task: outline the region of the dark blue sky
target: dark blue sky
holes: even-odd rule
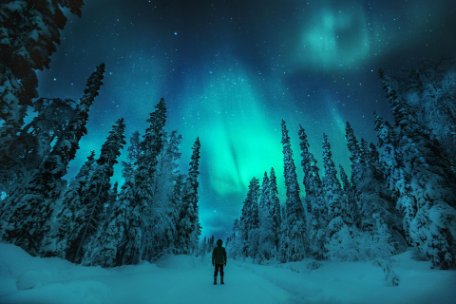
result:
[[[311,149],[320,160],[322,133],[328,133],[333,147],[335,160],[349,171],[348,154],[346,149],[343,129],[345,121],[350,121],[358,135],[374,141],[372,112],[376,111],[389,118],[389,109],[377,77],[377,69],[382,68],[391,73],[411,67],[421,60],[438,60],[442,58],[453,58],[456,50],[456,7],[452,1],[258,1],[206,1],[101,0],[87,2],[83,9],[82,18],[72,17],[64,30],[62,42],[52,59],[50,69],[40,73],[40,96],[79,98],[88,76],[97,64],[105,61],[107,68],[105,83],[91,110],[87,135],[82,141],[76,160],[72,162],[69,177],[73,176],[92,148],[98,151],[111,126],[118,117],[125,117],[128,133],[145,128],[148,114],[161,96],[165,98],[169,108],[168,130],[177,129],[184,135],[182,169],[186,170],[192,143],[197,136],[201,137],[202,146],[200,202],[200,214],[204,234],[224,235],[239,214],[249,179],[254,176],[260,178],[264,171],[274,165],[283,184],[280,138],[280,121],[283,117],[288,123],[293,141],[296,163],[300,163],[296,131],[299,123],[305,127],[310,137]],[[116,178],[120,180],[120,171],[117,167]]]

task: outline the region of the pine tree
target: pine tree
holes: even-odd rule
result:
[[[259,241],[258,236],[258,231],[260,223],[259,214],[259,210],[258,203],[260,195],[260,191],[259,180],[256,178],[252,178],[249,184],[249,189],[245,200],[244,201],[240,221],[240,225],[242,245],[241,252],[242,256],[246,257],[250,257],[254,258],[258,250],[258,243]]]
[[[316,258],[323,258],[324,254],[324,242],[325,230],[327,226],[327,212],[323,198],[323,190],[318,168],[317,163],[313,155],[309,150],[309,145],[306,132],[302,126],[300,126],[298,134],[300,139],[301,157],[302,157],[301,164],[303,169],[304,175],[303,183],[305,188],[306,194],[305,200],[307,207],[307,220],[309,235],[309,249]]]
[[[259,200],[259,246],[258,244],[259,249],[256,257],[260,262],[267,261],[273,258],[275,254],[276,248],[276,237],[274,229],[274,206],[271,201],[271,196],[270,181],[266,171],[262,182],[261,193]]]
[[[81,223],[78,227],[78,231],[69,246],[67,253],[67,258],[76,262],[80,262],[83,257],[85,248],[91,238],[95,233],[98,227],[103,220],[103,209],[104,205],[109,199],[109,192],[111,187],[110,180],[114,172],[114,166],[117,162],[117,159],[125,143],[125,124],[123,119],[119,119],[113,127],[101,149],[100,157],[96,160],[96,167],[91,179],[91,186],[85,195],[83,201],[83,209],[75,215],[75,221]]]
[[[74,179],[69,185],[64,192],[61,199],[62,203],[59,209],[54,210],[55,218],[54,222],[59,222],[52,225],[49,233],[45,237],[41,251],[45,256],[49,256],[56,255],[65,259],[68,245],[68,232],[76,230],[76,226],[79,224],[74,220],[74,216],[82,207],[82,202],[81,200],[87,192],[90,186],[91,180],[95,165],[95,151],[91,151],[91,152],[87,159]]]
[[[332,157],[331,147],[327,135],[323,133],[323,155],[324,175],[322,181],[327,212],[327,225],[326,238],[328,243],[332,239],[334,235],[342,229],[346,224],[343,220],[342,215],[342,206],[347,204],[342,200],[346,199],[343,195],[341,186],[338,178],[337,177],[337,172]]]
[[[284,173],[286,189],[286,195],[287,199],[285,204],[286,208],[286,234],[285,243],[283,247],[285,251],[284,255],[287,261],[295,261],[303,259],[307,253],[308,244],[306,226],[305,211],[300,199],[299,192],[299,186],[297,181],[296,168],[294,163],[293,154],[286,124],[284,120],[282,120],[282,139],[284,162]]]
[[[64,135],[68,126],[76,112],[77,102],[73,100],[56,98],[55,99],[41,98],[33,103],[33,109],[36,116],[15,135],[15,139],[9,144],[1,141],[8,138],[0,139],[0,172],[0,190],[9,195],[16,188],[26,184],[31,175],[49,155],[56,140]]]
[[[148,119],[149,125],[140,144],[140,153],[137,160],[133,193],[135,202],[131,205],[138,204],[141,212],[142,243],[145,247],[140,249],[142,259],[150,261],[156,258],[161,251],[159,241],[160,236],[157,232],[157,227],[160,223],[160,215],[157,211],[157,205],[154,199],[154,187],[159,156],[162,151],[164,146],[165,134],[164,128],[166,121],[166,107],[164,99],[162,97]]]
[[[164,138],[164,126],[166,122],[166,103],[161,99],[148,119],[149,125],[141,141],[138,131],[132,134],[128,151],[128,161],[123,163],[123,174],[125,181],[118,196],[118,205],[122,209],[116,211],[111,218],[112,225],[117,225],[118,229],[113,231],[113,235],[117,235],[116,242],[121,246],[114,251],[112,250],[107,252],[111,259],[115,256],[116,265],[131,264],[136,264],[143,260],[151,260],[156,258],[156,241],[154,227],[158,222],[153,203],[154,187],[154,178],[159,156],[162,151]],[[120,228],[123,232],[120,237],[117,232]],[[104,253],[99,253],[98,255],[102,257]],[[90,260],[86,259],[87,264]]]
[[[110,258],[116,260],[116,265],[122,265],[137,264],[142,260],[143,252],[143,233],[145,225],[144,222],[141,205],[135,199],[135,185],[133,179],[127,179],[122,187],[119,196],[119,204],[122,209],[114,213],[114,217],[111,221],[117,229],[112,231],[112,235],[117,236],[116,241],[119,245],[119,246],[105,253],[101,253],[101,260],[104,254],[108,254]],[[107,234],[105,237],[109,237]]]
[[[388,188],[387,181],[384,174],[382,173],[377,150],[372,144],[371,146],[363,139],[358,141],[349,123],[347,121],[346,130],[346,135],[348,147],[351,154],[352,174],[352,182],[357,204],[359,219],[356,221],[361,231],[366,232],[373,233],[375,229],[376,219],[372,216],[375,214],[381,218],[381,221],[386,223],[390,233],[393,237],[393,243],[396,252],[405,249],[406,244],[402,234],[398,215],[394,208],[395,199],[393,194]]]
[[[392,106],[398,140],[398,147],[402,163],[402,179],[403,185],[399,184],[397,188],[399,195],[397,206],[404,215],[406,223],[405,228],[409,238],[418,249],[421,255],[430,259],[434,267],[445,269],[454,266],[456,262],[456,231],[451,227],[456,227],[456,195],[454,189],[456,189],[456,179],[450,169],[451,164],[442,152],[439,144],[431,135],[427,128],[418,122],[411,109],[403,100],[392,79],[382,73],[381,76],[387,96]]]
[[[75,156],[81,137],[87,133],[86,125],[91,104],[97,95],[103,79],[104,71],[104,64],[100,64],[97,68],[95,72],[89,77],[84,94],[79,103],[76,114],[71,121],[66,131],[56,142],[48,156],[34,173],[28,183],[13,193],[9,197],[7,203],[10,207],[11,212],[6,219],[9,223],[3,233],[3,239],[20,246],[32,254],[37,254],[40,250],[40,246],[44,236],[48,233],[49,226],[46,222],[49,220],[56,201],[64,185],[62,178],[67,172],[68,164]]]
[[[60,223],[67,223],[69,224],[58,228],[62,235],[58,242],[62,245],[64,252],[64,256],[68,259],[75,262],[80,262],[83,256],[83,250],[98,227],[104,219],[103,208],[105,203],[109,201],[110,183],[110,179],[113,174],[113,166],[117,163],[117,159],[125,142],[124,138],[125,126],[123,119],[119,119],[112,129],[101,149],[100,157],[97,160],[93,171],[83,192],[79,193],[75,193],[76,197],[67,196],[68,201],[64,201],[63,209],[58,217]]]
[[[172,194],[173,186],[179,173],[178,166],[179,168],[178,162],[181,156],[181,152],[179,150],[179,146],[182,140],[182,135],[178,134],[177,131],[172,131],[168,139],[165,144],[164,150],[160,157],[158,162],[157,175],[156,180],[155,178],[154,202],[161,207],[164,208],[168,205],[171,194]]]
[[[280,244],[281,213],[281,209],[280,202],[278,196],[278,192],[277,181],[274,168],[271,168],[270,172],[269,185],[270,202],[271,206],[272,228],[272,234],[274,237],[274,247],[273,251],[275,257],[278,257],[279,248]]]
[[[182,202],[184,191],[186,176],[180,173],[176,179],[173,189],[168,211],[169,211],[167,218],[169,222],[169,233],[167,234],[169,237],[169,242],[168,247],[165,248],[164,251],[176,254],[179,254],[181,251],[179,247],[179,242],[180,240],[178,236],[178,224],[180,213],[182,206]]]
[[[136,214],[131,214],[129,207],[125,202],[117,201],[113,207],[108,219],[101,224],[95,234],[91,239],[87,246],[87,250],[85,250],[81,263],[85,265],[99,265],[105,267],[111,267],[118,266],[129,263],[123,260],[123,254],[125,251],[125,244],[127,241],[125,238],[125,233],[129,226],[129,222],[128,218],[133,218]]]
[[[197,138],[192,148],[193,152],[189,166],[189,170],[183,193],[182,202],[177,227],[177,236],[178,240],[177,245],[181,253],[188,254],[193,252],[196,248],[199,236],[201,232],[201,228],[198,215],[198,185],[200,150],[201,147],[199,138]]]
[[[340,164],[339,168],[340,178],[342,183],[343,189],[343,194],[344,198],[342,201],[343,205],[341,206],[341,210],[342,214],[341,214],[343,221],[349,225],[355,225],[356,227],[356,222],[359,218],[358,211],[356,203],[356,199],[355,190],[348,177],[343,167]]]
[[[16,133],[22,125],[26,112],[26,107],[32,104],[32,100],[37,94],[37,80],[36,71],[48,68],[51,57],[60,41],[60,33],[66,24],[67,18],[64,13],[68,11],[80,17],[83,0],[69,1],[62,0],[52,1],[42,1],[38,3],[24,0],[7,0],[0,3],[0,24],[2,24],[2,38],[0,42],[1,56],[2,60],[0,64],[0,106],[0,121],[2,126],[0,131],[1,145],[7,152],[8,148],[3,144],[13,145]]]

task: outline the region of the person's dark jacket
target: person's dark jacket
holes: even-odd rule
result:
[[[214,265],[218,264],[219,265],[226,265],[227,259],[226,251],[224,247],[220,246],[218,246],[214,248],[212,255],[212,264]]]

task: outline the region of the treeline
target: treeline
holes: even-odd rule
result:
[[[120,190],[110,184],[118,158],[125,143],[125,124],[123,119],[117,120],[101,148],[97,159],[93,150],[72,182],[67,184],[63,177],[79,146],[79,141],[86,132],[86,125],[90,108],[101,86],[105,67],[101,64],[89,78],[82,98],[78,101],[63,101],[59,99],[40,99],[36,102],[38,114],[31,122],[22,128],[16,140],[18,146],[26,145],[29,154],[26,159],[21,159],[21,154],[17,155],[18,162],[30,159],[40,159],[39,165],[22,163],[28,172],[17,179],[13,189],[4,184],[2,189],[10,189],[1,206],[1,239],[20,246],[33,255],[58,256],[77,263],[108,266],[137,263],[144,260],[151,261],[166,253],[190,254],[196,249],[200,228],[198,217],[198,184],[200,149],[200,142],[198,137],[194,144],[188,174],[182,174],[177,167],[181,156],[179,149],[182,136],[175,131],[165,132],[166,106],[163,98],[158,102],[148,120],[149,125],[142,136],[136,131],[131,138],[128,150],[128,161],[123,163],[124,182]],[[16,168],[12,166],[9,173],[10,178],[16,175]],[[66,109],[68,116],[57,115]],[[74,105],[71,109],[65,106],[69,104]]]
[[[90,109],[102,85],[105,69],[104,64],[99,65],[89,78],[82,97],[78,100],[54,98],[37,98],[37,83],[36,70],[47,68],[60,39],[60,33],[67,19],[65,13],[81,14],[82,1],[22,1],[5,1],[0,4],[2,31],[0,42],[0,144],[0,240],[18,245],[33,255],[62,257],[73,262],[89,265],[115,266],[153,260],[166,253],[190,253],[195,250],[200,230],[198,215],[198,186],[200,143],[196,138],[187,175],[179,172],[178,165],[181,155],[179,148],[182,137],[177,131],[167,132],[165,128],[167,114],[164,99],[160,100],[148,118],[148,127],[141,136],[137,131],[131,138],[128,150],[128,161],[123,163],[123,182],[121,189],[110,183],[117,160],[125,143],[125,124],[122,118],[114,124],[97,157],[93,150],[74,179],[68,184],[64,177],[79,147],[79,141],[87,132],[86,126]]]
[[[279,203],[276,178],[273,168],[269,173],[265,172],[261,185],[257,177],[251,180],[240,218],[235,221],[232,234],[228,239],[228,247],[232,255],[239,257],[248,257],[262,264],[272,260],[284,262],[301,260],[307,257],[319,259],[352,260],[386,258],[413,246],[423,258],[429,259],[436,268],[447,269],[456,265],[456,176],[455,172],[456,146],[456,69],[452,67],[443,69],[441,65],[427,65],[392,79],[380,71],[380,76],[395,119],[392,124],[375,114],[375,128],[378,140],[375,144],[358,138],[350,124],[346,124],[346,140],[351,162],[351,177],[347,176],[342,166],[338,170],[332,157],[331,146],[327,135],[323,134],[323,175],[310,149],[306,131],[300,125],[298,134],[305,195],[301,196],[293,153],[286,123],[282,120],[282,136],[286,201],[283,206]]]

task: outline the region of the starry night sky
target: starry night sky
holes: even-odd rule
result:
[[[63,33],[63,39],[52,59],[50,69],[39,73],[39,92],[42,97],[80,97],[87,78],[98,63],[105,62],[107,66],[105,83],[91,110],[87,136],[83,138],[76,160],[71,163],[69,179],[75,174],[91,150],[99,150],[111,126],[118,117],[125,117],[128,134],[146,128],[146,119],[160,97],[164,97],[169,108],[167,130],[177,129],[184,135],[182,169],[186,171],[194,139],[200,135],[202,146],[200,189],[200,217],[204,235],[226,236],[240,211],[250,177],[260,177],[274,165],[279,177],[281,197],[283,190],[280,120],[285,118],[290,129],[299,178],[302,179],[297,137],[298,124],[302,124],[308,133],[312,151],[320,161],[322,132],[329,134],[336,163],[340,163],[349,171],[348,154],[345,143],[344,126],[346,120],[350,121],[359,136],[375,141],[372,113],[377,112],[390,118],[389,108],[376,74],[380,67],[391,73],[410,67],[422,60],[436,60],[456,57],[456,6],[453,1],[426,0],[412,1],[352,1],[254,0],[214,1],[90,0],[84,5],[82,18],[71,17]],[[115,179],[120,180],[121,167],[117,165]]]

